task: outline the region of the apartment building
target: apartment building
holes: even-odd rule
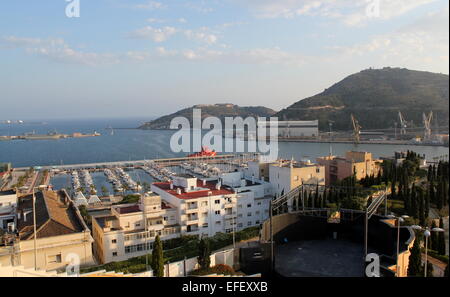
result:
[[[293,189],[303,184],[321,185],[325,185],[325,167],[321,165],[315,164],[308,161],[293,161],[280,160],[277,162],[269,165],[269,182],[272,186],[274,195],[279,196],[287,193]]]
[[[106,263],[116,261],[122,261],[134,257],[145,255],[152,249],[154,240],[158,234],[162,241],[180,236],[180,228],[179,221],[177,217],[178,213],[175,207],[166,201],[162,201],[161,197],[154,193],[147,193],[143,195],[138,203],[118,205],[111,208],[111,214],[106,216],[97,216],[92,218],[92,228],[94,240],[94,254],[97,260],[101,263]]]
[[[152,191],[160,195],[162,199],[174,206],[177,210],[177,219],[180,223],[181,227],[181,233],[185,234],[205,236],[212,236],[219,232],[231,232],[234,227],[236,216],[236,209],[237,195],[231,188],[223,186],[220,181],[216,181],[198,180],[197,178],[187,175],[175,176],[170,182],[153,183],[151,187]]]
[[[26,268],[34,268],[36,258],[36,268],[42,270],[64,270],[69,264],[78,262],[82,266],[93,265],[92,250],[92,238],[89,230],[79,212],[70,199],[66,191],[43,191],[35,194],[35,202],[33,206],[33,195],[22,196],[18,200],[16,214],[17,225],[13,231],[8,234],[10,241],[6,244],[0,247],[0,264],[13,266],[20,265]],[[36,221],[36,232],[34,232],[34,221]],[[34,245],[36,233],[36,249]],[[32,216],[35,211],[36,219]]]
[[[15,215],[17,204],[17,193],[13,190],[9,190],[7,191],[0,191],[0,229],[5,230],[11,229],[10,231],[15,228]]]
[[[348,151],[344,157],[328,156],[317,158],[317,162],[325,167],[326,175],[326,185],[331,185],[341,180],[351,176],[355,173],[358,180],[371,175],[377,175],[381,168],[382,160],[377,159],[373,159],[372,153],[365,152]]]
[[[220,180],[223,185],[229,187],[233,192],[237,194],[236,203],[237,203],[236,215],[237,215],[235,230],[240,230],[254,226],[258,226],[264,222],[269,216],[270,202],[273,198],[273,193],[271,184],[263,180],[253,177],[255,176],[248,177],[244,171],[239,172],[225,173],[220,176]]]

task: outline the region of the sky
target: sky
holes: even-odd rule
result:
[[[368,68],[398,67],[449,74],[449,5],[447,0],[164,0],[15,0],[2,2],[0,8],[0,120],[129,117],[155,117],[197,104],[232,103],[244,106],[264,106],[277,110],[285,108],[297,101],[316,94],[349,75]]]

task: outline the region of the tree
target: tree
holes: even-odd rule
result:
[[[421,256],[420,241],[418,237],[416,236],[413,246],[410,250],[409,262],[408,269],[408,276],[411,277],[420,276],[422,271]]]
[[[431,232],[431,240],[429,241],[430,247],[428,247],[432,250],[438,251],[439,245],[438,232]],[[435,222],[433,219],[432,224],[431,229],[432,227],[432,229],[437,227]]]
[[[153,275],[156,277],[163,277],[164,275],[164,269],[163,250],[162,243],[158,234],[155,239],[153,248],[152,253],[152,257],[151,266],[153,271]]]
[[[199,250],[198,263],[200,267],[200,269],[208,269],[210,266],[210,258],[211,254],[209,246],[209,242],[207,239],[203,238],[202,237],[199,243]]]
[[[438,250],[439,254],[444,255],[446,254],[446,247],[445,236],[445,232],[438,232],[438,245],[437,252]],[[439,224],[439,228],[445,229],[444,228],[443,219],[441,218],[440,217]]]

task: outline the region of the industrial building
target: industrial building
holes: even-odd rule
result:
[[[317,119],[312,121],[279,121],[275,122],[259,121],[258,124],[258,128],[267,128],[267,129],[276,125],[278,126],[278,137],[289,138],[315,138],[319,137],[319,122]],[[265,135],[269,135],[268,133]]]

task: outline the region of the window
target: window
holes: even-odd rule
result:
[[[252,213],[250,212],[249,211],[247,215],[248,217],[252,216]]]
[[[247,225],[250,226],[252,225],[252,222],[250,221],[248,221]]]
[[[164,221],[168,221],[168,217],[166,216],[164,216],[163,219]]]
[[[205,223],[201,226],[204,228],[208,228],[208,223]]]
[[[255,214],[258,215],[260,214],[260,211],[256,211]]]
[[[208,206],[208,202],[207,201],[203,201],[202,203],[201,201],[201,206],[204,207]]]
[[[221,211],[220,210],[216,210],[215,213],[216,215],[220,215],[221,213]]]
[[[239,223],[237,224],[238,228],[242,228],[243,226],[243,224],[241,223]]]
[[[251,204],[247,204],[247,208],[251,208],[253,206]]]
[[[242,218],[244,216],[242,214],[238,214],[238,218]]]
[[[261,204],[261,202],[258,202],[257,205],[260,206]]]
[[[242,205],[238,205],[238,208],[242,208]]]
[[[216,223],[215,221],[216,225],[220,225],[221,223],[221,221],[216,221]]]
[[[61,254],[58,254],[54,255],[48,256],[48,263],[61,263],[62,261],[62,259]]]
[[[117,242],[117,240],[116,239],[112,239],[111,243],[112,241],[112,244],[116,244]]]
[[[135,224],[135,228],[140,227],[141,223],[140,222],[136,222]]]
[[[220,200],[218,199],[219,200],[215,200],[215,204],[220,204]]]
[[[316,173],[320,173],[320,168],[316,168]]]
[[[114,257],[117,256],[117,252],[112,252],[112,256]]]
[[[255,223],[256,224],[260,224],[260,221],[257,220]]]

